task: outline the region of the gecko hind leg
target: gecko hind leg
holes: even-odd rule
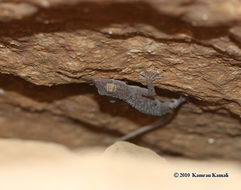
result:
[[[178,99],[172,99],[169,105],[170,108],[173,109],[177,108],[179,105],[183,103],[188,101],[189,100],[185,97],[182,96]]]

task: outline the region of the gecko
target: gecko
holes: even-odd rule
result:
[[[128,85],[126,82],[118,80],[112,79],[98,78],[94,79],[94,84],[97,88],[100,95],[108,96],[119,99],[124,101],[140,112],[149,115],[158,116],[162,116],[169,113],[183,103],[187,101],[187,98],[182,96],[177,99],[173,99],[167,102],[163,102],[156,98],[156,92],[154,87],[152,83],[154,80],[162,78],[162,77],[158,71],[154,72],[148,70],[140,73],[140,79],[146,80],[147,88],[132,85]],[[121,140],[128,140],[133,137],[154,129],[157,128],[157,124],[145,126],[118,139]],[[163,120],[166,122],[160,121],[160,125],[168,122],[172,117],[168,117],[169,119]]]

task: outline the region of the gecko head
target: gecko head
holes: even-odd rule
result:
[[[128,95],[129,91],[128,90],[128,85],[123,81],[112,79],[96,78],[98,79],[94,79],[94,83],[98,90],[98,94],[108,96],[124,100]]]
[[[98,90],[98,93],[101,95],[106,95],[111,94],[115,92],[117,88],[115,82],[114,84],[113,79],[109,79],[97,78],[98,79],[94,79],[94,83]]]

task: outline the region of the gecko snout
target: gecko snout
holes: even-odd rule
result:
[[[93,81],[95,85],[99,83],[100,83],[100,79],[94,79]]]
[[[103,79],[99,78],[93,80],[95,86],[99,89],[103,88],[104,84],[105,86]]]

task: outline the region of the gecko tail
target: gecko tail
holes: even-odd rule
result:
[[[159,120],[152,124],[144,126],[138,129],[133,131],[128,134],[121,137],[115,140],[117,141],[114,142],[121,141],[127,141],[134,138],[138,137],[146,133],[148,133],[159,128],[164,126],[170,122],[173,118],[173,115],[171,114],[166,115],[163,119]]]

